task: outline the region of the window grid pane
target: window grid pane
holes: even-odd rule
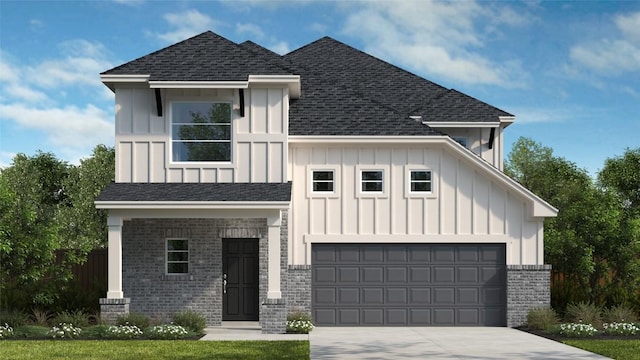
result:
[[[312,183],[312,187],[314,192],[333,192],[334,188],[334,175],[333,171],[313,171],[312,178],[313,178]]]
[[[412,192],[431,192],[432,190],[431,171],[423,170],[417,170],[415,171],[411,171],[410,180],[410,188]]]
[[[173,161],[186,162],[196,161],[223,162],[231,162],[231,103],[197,102],[173,102],[171,122],[172,154]]]
[[[363,192],[383,192],[383,171],[362,171],[361,175],[362,181],[361,187]]]
[[[189,263],[189,258],[188,239],[167,239],[167,273],[172,274],[177,274],[188,273]]]

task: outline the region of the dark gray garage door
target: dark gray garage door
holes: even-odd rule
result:
[[[454,245],[426,244],[314,244],[312,248],[312,303],[314,322],[319,326],[360,326],[401,325],[418,326],[432,325],[449,326],[506,326],[506,281],[505,244],[458,244]]]

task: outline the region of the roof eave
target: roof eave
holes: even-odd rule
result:
[[[255,210],[288,209],[291,201],[201,201],[95,201],[94,203],[97,209],[105,209],[109,210],[118,209],[132,209],[139,210],[143,209],[166,210],[184,210],[188,209],[211,210],[222,209]]]

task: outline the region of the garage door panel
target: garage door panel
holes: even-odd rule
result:
[[[403,284],[407,282],[407,267],[402,267],[390,266],[386,268],[386,279],[385,279],[387,284],[392,284],[401,283]]]
[[[362,289],[363,304],[366,305],[374,304],[378,305],[384,303],[384,289],[380,287],[376,288],[366,287]]]
[[[373,308],[371,309],[362,309],[362,313],[363,325],[374,326],[380,326],[384,325],[384,308]]]
[[[386,291],[385,304],[400,304],[404,305],[408,304],[408,288],[387,288]]]
[[[362,268],[362,282],[366,284],[369,283],[384,283],[384,270],[383,266],[379,266],[373,267],[369,266]]]
[[[452,266],[434,266],[433,269],[433,275],[434,273],[433,280],[434,284],[440,284],[444,283],[447,284],[451,284],[455,282],[455,268]]]
[[[504,244],[312,244],[312,259],[322,259],[312,264],[312,306],[314,318],[318,326],[383,326],[426,326],[430,325],[445,326],[457,325],[462,326],[504,326],[506,322],[506,273]]]
[[[332,284],[336,283],[336,267],[332,266],[313,266],[313,271],[314,283],[319,284],[327,283]]]
[[[351,267],[340,267],[337,269],[339,282],[342,283],[360,283],[360,268],[355,266]]]
[[[431,303],[431,288],[426,288],[410,287],[409,290],[410,296],[410,300],[409,305],[423,305]]]
[[[337,299],[337,304],[342,305],[356,304],[360,304],[360,288],[353,288],[341,287],[337,289],[338,298]]]

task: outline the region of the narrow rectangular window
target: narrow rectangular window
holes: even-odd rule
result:
[[[431,171],[427,170],[412,170],[410,173],[410,186],[411,192],[432,192],[432,182]]]
[[[372,171],[369,170],[361,172],[361,192],[383,192],[384,187],[383,186],[383,170],[374,170]]]
[[[167,274],[185,274],[189,272],[189,246],[188,239],[167,239],[167,262],[166,264]]]
[[[197,161],[218,162],[227,162],[231,160],[231,103],[203,102],[173,102],[171,106],[171,124],[172,160],[178,162],[193,162]]]
[[[312,180],[313,184],[312,188],[314,192],[334,192],[334,172],[330,170],[326,171],[313,171],[313,178]]]

